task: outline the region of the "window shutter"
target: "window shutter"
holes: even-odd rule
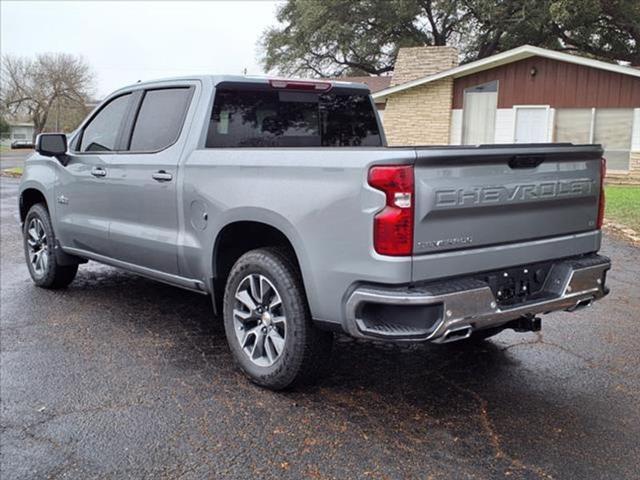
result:
[[[569,142],[575,144],[586,144],[591,142],[590,135],[592,115],[592,109],[588,108],[570,108],[566,109],[557,109],[555,115],[555,125],[554,140],[557,142]]]
[[[633,109],[611,108],[604,108],[602,109],[596,109],[595,118],[594,143],[601,143],[605,151],[604,155],[607,160],[607,168],[610,170],[629,170],[629,164],[633,119]]]

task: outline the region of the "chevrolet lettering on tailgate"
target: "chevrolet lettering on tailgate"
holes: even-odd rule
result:
[[[497,204],[503,204],[519,202],[552,199],[563,197],[578,197],[592,195],[596,187],[593,181],[589,179],[579,179],[567,181],[557,181],[499,186],[488,186],[473,187],[468,189],[460,188],[440,189],[435,191],[436,207],[446,207],[470,205]]]

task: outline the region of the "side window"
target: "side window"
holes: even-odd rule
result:
[[[149,90],[145,94],[139,110],[133,132],[129,149],[131,151],[155,151],[163,149],[174,143],[178,138],[191,97],[191,88],[171,88],[169,89]]]
[[[131,94],[126,94],[114,99],[99,111],[98,113],[85,128],[81,138],[80,152],[86,152],[112,151],[116,149],[116,144],[121,125],[125,115],[131,98]]]

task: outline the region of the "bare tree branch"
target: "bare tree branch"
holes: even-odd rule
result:
[[[7,55],[3,56],[1,68],[2,94],[0,101],[2,108],[6,109],[14,115],[21,115],[30,119],[34,124],[35,134],[42,132],[45,127],[54,106],[59,109],[63,101],[84,107],[92,92],[93,76],[91,69],[84,59],[68,54],[41,54],[32,59]]]

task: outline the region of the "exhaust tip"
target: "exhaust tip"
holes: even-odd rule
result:
[[[440,343],[447,343],[466,339],[470,337],[474,329],[469,325],[464,326],[451,329],[447,330],[443,335]]]
[[[567,309],[566,311],[571,312],[573,312],[581,309],[586,308],[592,305],[594,299],[592,298],[586,298],[588,299],[584,299],[577,301],[575,305]]]

